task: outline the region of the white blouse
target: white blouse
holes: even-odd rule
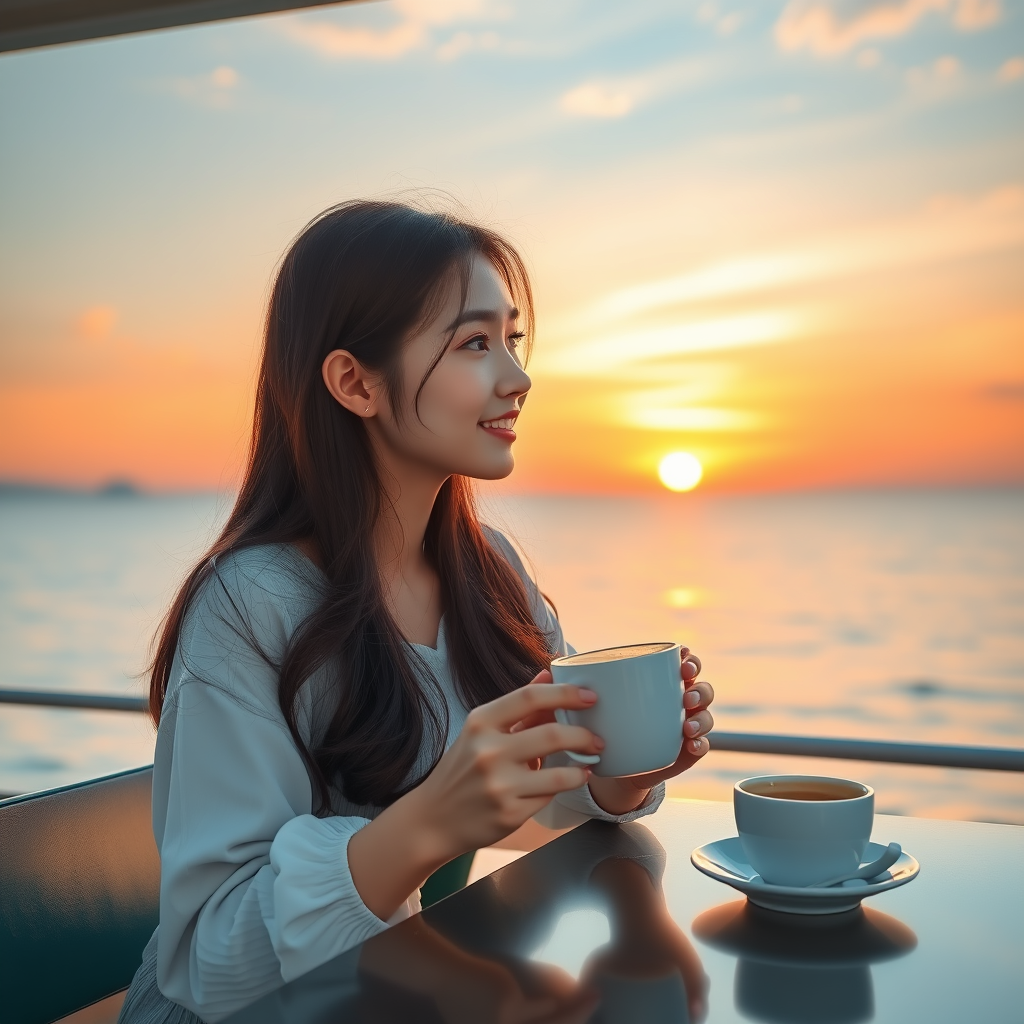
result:
[[[314,816],[312,782],[279,707],[277,663],[297,626],[316,608],[323,577],[292,545],[265,545],[219,558],[215,573],[194,600],[181,633],[159,727],[153,775],[153,827],[161,859],[160,921],[156,936],[155,982],[164,998],[185,1007],[212,1024],[286,982],[300,976],[419,909],[418,892],[386,923],[363,904],[349,872],[346,848],[351,836],[378,814],[381,808],[351,804],[336,787],[331,793],[331,817]],[[449,667],[442,619],[437,648],[410,645],[419,659],[425,694],[449,725],[445,748],[458,736],[468,712],[457,692]],[[662,785],[637,810],[622,816],[609,815],[594,802],[587,787],[557,796],[536,818],[549,828],[566,828],[590,817],[623,822],[654,812],[665,796]],[[558,623],[506,538],[492,530],[488,535],[525,581],[536,621],[550,638],[552,652],[569,652]],[[330,685],[325,673],[317,673],[300,689],[298,724],[305,742],[315,741],[313,725],[330,719]],[[432,737],[426,734],[412,778],[428,769]]]

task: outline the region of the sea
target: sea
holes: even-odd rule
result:
[[[1024,490],[843,492],[730,496],[695,493],[644,497],[514,496],[491,489],[480,496],[485,518],[512,537],[557,610],[568,638],[578,650],[669,639],[684,642],[699,655],[717,694],[713,708],[718,727],[733,731],[936,742],[1024,748]],[[152,637],[180,580],[216,534],[230,507],[230,496],[0,492],[0,687],[142,696]],[[669,786],[673,796],[728,800],[733,782],[748,775],[793,771],[860,779],[875,787],[879,812],[1024,824],[1024,774],[712,752]],[[0,793],[28,793],[151,763],[155,732],[145,715],[0,705]]]

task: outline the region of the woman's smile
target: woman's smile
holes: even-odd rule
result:
[[[519,410],[513,410],[500,417],[486,421],[482,421],[478,424],[484,431],[493,436],[510,443],[514,442],[517,436],[514,429],[515,422],[519,415]]]

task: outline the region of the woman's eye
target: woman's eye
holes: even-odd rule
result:
[[[510,348],[514,350],[518,348],[520,343],[525,337],[525,332],[519,331],[509,335],[508,342]]]
[[[487,338],[483,335],[478,335],[469,339],[459,347],[472,351],[487,351]]]

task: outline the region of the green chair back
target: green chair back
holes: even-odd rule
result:
[[[468,879],[475,853],[471,851],[456,858],[440,868],[429,877],[420,890],[421,904],[424,909],[464,888]]]
[[[127,987],[141,961],[142,951],[158,922],[159,861],[151,826],[151,767],[146,767],[64,788],[0,801],[0,971],[4,979],[0,996],[4,1024],[46,1024]]]
[[[140,963],[142,951],[159,920],[159,857],[152,834],[151,815],[152,770],[149,766],[71,786],[0,801],[0,963],[4,979],[0,996],[3,1024],[47,1024],[128,987]],[[424,908],[465,887],[475,853],[470,851],[433,872],[420,891]]]

